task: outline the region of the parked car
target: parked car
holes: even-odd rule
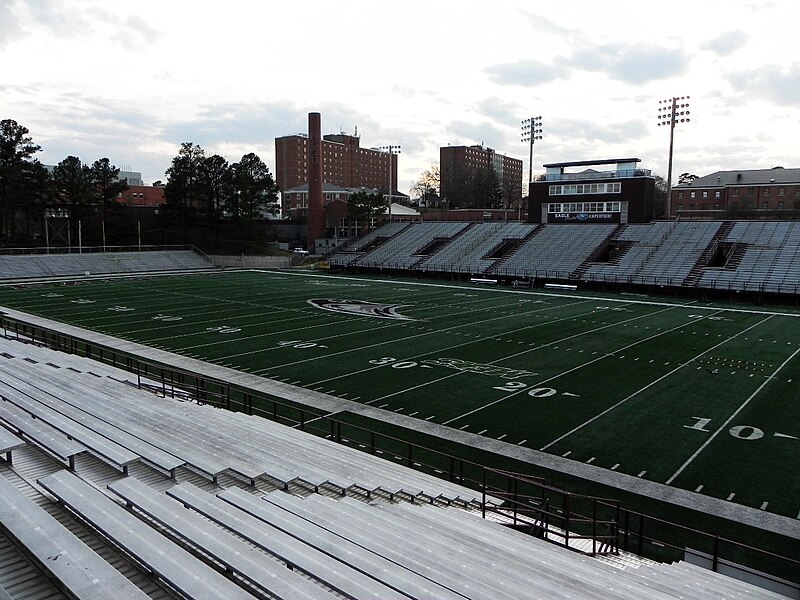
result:
[[[292,251],[293,254],[300,255],[308,255],[309,253],[308,251],[302,248],[294,248]]]

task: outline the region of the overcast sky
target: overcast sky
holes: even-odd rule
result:
[[[544,138],[535,144],[534,175],[548,162],[636,156],[644,166],[666,177],[670,128],[657,126],[658,100],[688,94],[692,122],[675,129],[675,173],[707,174],[720,169],[800,167],[800,0],[630,2],[588,1],[358,0],[277,2],[178,0],[0,0],[0,118],[11,118],[26,126],[43,150],[37,158],[53,164],[72,154],[89,163],[102,157],[142,173],[146,184],[162,178],[183,141],[191,141],[232,161],[251,151],[260,155],[274,173],[274,137],[307,131],[307,112],[321,111],[323,133],[358,132],[363,147],[401,145],[399,190],[407,191],[423,170],[439,160],[439,146],[482,144],[524,161],[527,176],[528,146],[520,141],[520,120],[542,115]]]

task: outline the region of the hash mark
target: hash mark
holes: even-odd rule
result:
[[[641,478],[647,471],[646,470],[641,472],[637,475],[637,477]]]
[[[704,486],[701,483],[695,490],[696,493],[698,493],[702,490]]]
[[[616,470],[620,465],[621,464],[618,463],[614,464],[611,468],[611,470]]]
[[[768,505],[768,501],[764,501],[761,506],[760,509],[765,511]]]
[[[517,443],[517,445],[522,445],[524,444],[529,440],[525,439]]]
[[[735,494],[734,492],[733,492],[728,495],[727,500],[730,501],[734,498]]]
[[[468,423],[467,425],[465,425],[459,428],[461,430],[463,430],[469,427]]]
[[[567,451],[566,453],[562,454],[562,457],[566,457],[570,455],[571,453],[571,451]]]

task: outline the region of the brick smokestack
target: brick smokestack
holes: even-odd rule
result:
[[[313,112],[308,114],[308,133],[309,137],[307,148],[308,180],[308,249],[311,253],[315,253],[315,241],[324,237],[326,228],[323,201],[323,175],[322,152],[321,121],[321,113]]]

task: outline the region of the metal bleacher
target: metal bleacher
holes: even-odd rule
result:
[[[413,223],[378,247],[355,260],[351,264],[365,267],[386,266],[390,268],[403,269],[410,269],[425,256],[417,253],[436,239],[447,240],[453,238],[469,225],[469,223],[435,222],[425,222],[421,223]]]
[[[566,277],[578,268],[590,253],[614,231],[616,225],[574,224],[564,224],[545,227],[536,235],[531,238],[493,270],[496,274],[503,275],[534,277],[539,273],[551,273]]]
[[[762,290],[797,294],[800,289],[800,223],[792,222],[740,222],[734,224],[731,230],[722,241],[742,248],[742,254],[735,264],[722,268],[708,269],[703,272],[701,282],[703,286],[727,289]]]
[[[208,257],[192,250],[165,250],[163,251],[128,252],[92,252],[60,254],[5,255],[0,260],[0,279],[23,279],[90,275],[150,272],[162,272],[196,270],[207,270],[213,268],[213,264]]]
[[[473,599],[566,598],[645,600],[719,597],[769,599],[780,596],[688,564],[662,565],[647,562],[626,570],[501,526],[472,510],[478,493],[327,440],[257,417],[163,397],[131,386],[125,373],[83,358],[0,337],[0,449],[13,447],[17,460],[0,464],[0,534],[12,537],[48,582],[72,598],[238,598]],[[26,598],[58,597],[51,591],[44,596],[26,593],[35,579],[28,565],[24,578],[0,572],[0,588]],[[125,476],[107,444],[116,444],[136,457]],[[71,441],[56,426],[77,434],[79,425],[105,439],[105,443],[84,433]],[[68,471],[60,463],[68,454],[74,458]],[[112,560],[109,551],[128,558]],[[16,434],[32,443],[21,446]]]

